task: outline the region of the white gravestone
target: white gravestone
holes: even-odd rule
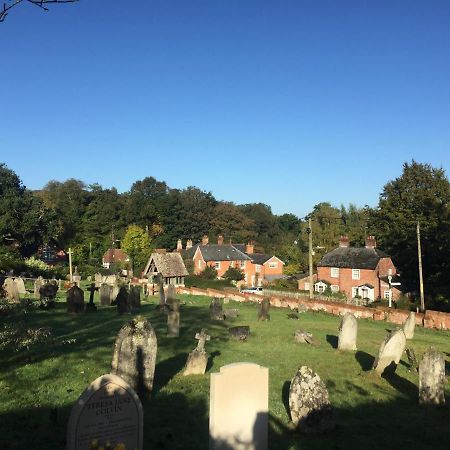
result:
[[[392,364],[398,365],[405,349],[406,343],[406,338],[403,330],[397,330],[387,336],[380,346],[379,352],[377,357],[374,362],[373,369],[380,375],[382,375],[386,368]]]
[[[357,350],[356,343],[357,337],[357,333],[358,325],[356,317],[352,313],[346,313],[343,317],[339,329],[338,349],[345,351],[353,351]]]
[[[106,374],[96,379],[82,394],[72,409],[67,430],[67,450],[85,450],[91,448],[91,444],[96,441],[99,447],[104,447],[106,442],[110,442],[113,448],[119,444],[123,444],[126,449],[143,449],[143,411],[141,403],[135,391],[122,379],[116,375]]]
[[[225,448],[231,450],[267,450],[268,446],[268,387],[269,369],[256,364],[242,362],[228,365],[221,367],[220,372],[211,374],[210,395],[210,450],[217,450]]]
[[[407,339],[413,339],[414,335],[415,325],[415,313],[411,311],[403,326],[403,330]]]

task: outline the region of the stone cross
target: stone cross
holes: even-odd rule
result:
[[[200,333],[196,333],[195,337],[198,341],[196,350],[199,352],[204,352],[204,350],[206,342],[210,340],[210,336],[207,334],[207,330],[206,329],[202,329]]]
[[[90,287],[86,289],[86,290],[90,292],[89,303],[87,306],[87,310],[96,310],[96,307],[94,303],[94,297],[95,291],[98,291],[99,289],[99,288],[95,286],[95,282],[94,282],[92,283],[91,283]]]

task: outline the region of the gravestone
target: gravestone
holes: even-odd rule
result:
[[[256,364],[241,362],[221,367],[220,372],[211,374],[210,391],[210,420],[209,424],[210,438],[210,450],[221,450],[225,449],[242,450],[268,450],[268,385],[269,369]]]
[[[117,312],[120,314],[131,313],[132,309],[130,295],[128,288],[125,286],[121,286],[118,293],[116,298]]]
[[[229,328],[229,332],[230,336],[231,337],[236,340],[240,340],[243,341],[247,340],[248,337],[250,333],[250,327],[248,326],[235,326],[237,327],[233,327]]]
[[[39,288],[40,306],[42,308],[51,308],[55,307],[56,296],[58,289],[57,283],[53,282],[49,282],[44,284]]]
[[[6,278],[3,285],[3,287],[4,291],[6,295],[7,300],[10,302],[18,303],[20,301],[19,292],[16,284],[13,278]]]
[[[159,305],[158,307],[160,312],[165,312],[166,308],[166,300],[164,288],[164,279],[162,275],[163,274],[157,274],[156,279],[156,281],[159,287]]]
[[[100,286],[99,290],[100,298],[100,304],[103,306],[109,306],[111,305],[111,301],[112,287],[106,283],[102,283]]]
[[[349,351],[356,351],[357,349],[356,343],[357,339],[357,335],[358,325],[356,317],[351,313],[346,313],[343,317],[341,321],[339,329],[338,346],[338,350]]]
[[[110,285],[111,289],[110,294],[110,304],[116,304],[118,293],[119,295],[120,288],[118,284],[117,283],[113,283],[115,284]]]
[[[179,337],[180,321],[180,301],[176,299],[170,299],[169,297],[168,302],[167,321],[167,336],[172,337]]]
[[[131,308],[135,310],[140,308],[141,304],[141,287],[138,285],[131,285],[130,288],[130,296]]]
[[[99,288],[95,286],[95,282],[91,283],[89,288],[86,289],[90,292],[89,302],[86,306],[86,311],[88,311],[92,312],[97,311],[97,308],[95,304],[94,303],[94,298],[95,290],[96,292]]]
[[[208,359],[208,356],[205,350],[206,341],[210,341],[210,337],[207,333],[207,329],[202,329],[200,333],[196,333],[195,337],[198,341],[197,346],[193,351],[189,353],[183,375],[189,375],[198,374],[202,375],[205,373]]]
[[[169,300],[177,298],[176,297],[176,290],[175,285],[171,284],[170,283],[167,287],[166,304]]]
[[[270,320],[270,316],[269,312],[270,308],[270,302],[268,298],[264,298],[259,305],[258,318],[258,320],[262,321],[266,321]]]
[[[415,369],[417,373],[419,369],[419,366],[415,352],[413,348],[411,347],[407,347],[405,350],[406,356],[407,354],[408,361],[410,364],[409,372],[411,369]]]
[[[333,430],[335,426],[333,415],[333,411],[330,403],[327,389],[320,377],[307,366],[302,366],[298,370],[291,382],[289,392],[289,405],[292,423],[300,431],[306,433],[324,433]]]
[[[66,293],[67,305],[67,311],[71,313],[78,313],[83,312],[85,307],[84,300],[84,291],[75,284],[75,285],[68,289]]]
[[[299,314],[297,313],[291,313],[287,314],[287,316],[288,319],[299,320]]]
[[[239,310],[235,308],[231,308],[223,310],[224,319],[235,318],[239,317]]]
[[[79,287],[81,280],[81,276],[79,275],[77,266],[75,266],[75,268],[74,272],[72,276],[72,282],[77,284]]]
[[[143,449],[143,409],[140,401],[134,390],[120,377],[110,374],[106,374],[96,379],[82,394],[72,409],[69,420],[67,431],[67,450],[84,450],[92,448],[93,442],[98,442],[98,448],[106,448],[107,442],[111,444],[110,448]],[[122,443],[125,447],[118,447]]]
[[[96,287],[100,287],[102,283],[106,282],[103,279],[102,275],[99,273],[95,273],[94,278],[94,280]]]
[[[415,325],[415,314],[414,312],[410,312],[403,326],[403,330],[405,334],[406,339],[413,339],[414,335]]]
[[[224,320],[223,309],[223,300],[222,298],[214,297],[211,302],[210,307],[210,314],[211,320]]]
[[[319,343],[314,339],[312,334],[304,330],[299,329],[294,332],[294,338],[295,342],[300,343],[306,343],[315,346],[319,346]]]
[[[16,278],[14,279],[16,280],[14,280],[17,286],[18,292],[21,296],[22,295],[26,294],[25,284],[23,279],[20,277]]]
[[[444,390],[445,388],[445,362],[443,353],[438,351],[433,348],[429,348],[424,354],[419,366],[419,404],[424,405],[433,406],[445,405],[445,400]]]
[[[157,340],[156,335],[150,322],[146,319],[142,317],[136,317],[121,328],[116,338],[113,355],[112,364],[112,373],[121,377],[137,391],[139,395],[148,395],[152,391],[157,350]]]
[[[44,281],[42,277],[39,277],[35,280],[34,285],[34,298],[36,299],[40,298],[40,289],[42,285],[43,287]]]
[[[381,344],[378,355],[373,364],[373,368],[380,376],[389,367],[389,371],[395,371],[396,367],[400,360],[406,345],[406,338],[403,330],[397,330],[397,331],[390,333]]]

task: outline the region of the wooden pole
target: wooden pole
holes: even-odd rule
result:
[[[72,263],[72,251],[70,247],[68,252],[69,258],[69,280],[71,284],[73,281]]]
[[[313,297],[313,262],[312,255],[313,257],[312,236],[312,222],[310,217],[309,220],[309,270],[309,298],[312,299]]]
[[[424,287],[423,282],[422,263],[421,248],[420,227],[420,223],[418,220],[417,225],[417,238],[418,258],[419,280],[420,293],[421,311],[423,312],[425,311],[424,296]]]

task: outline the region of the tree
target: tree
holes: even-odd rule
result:
[[[137,268],[142,269],[147,261],[151,251],[150,246],[150,240],[145,230],[137,225],[133,224],[128,226],[122,241],[122,248],[128,255],[130,257],[133,269]]]
[[[239,268],[231,267],[231,265],[223,275],[223,278],[227,279],[231,281],[240,281],[245,279],[245,275]]]
[[[48,11],[48,7],[45,5],[52,3],[70,3],[77,2],[80,0],[26,0],[27,2],[39,7],[45,11]],[[16,6],[23,2],[25,0],[13,0],[8,3],[4,3],[3,8],[0,12],[0,22],[3,22],[11,9]]]

